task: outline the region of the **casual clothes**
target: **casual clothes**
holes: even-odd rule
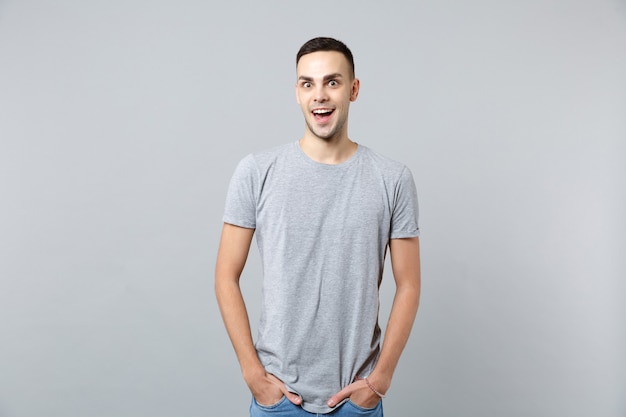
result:
[[[313,414],[306,411],[299,406],[292,403],[285,396],[277,403],[270,406],[263,406],[258,404],[253,397],[250,409],[250,417],[315,417],[317,413]],[[383,417],[383,410],[382,401],[379,402],[376,407],[370,409],[361,407],[349,401],[334,408],[332,412],[327,415],[330,417]]]
[[[379,354],[381,332],[378,324],[379,288],[389,239],[419,236],[417,197],[414,181],[408,168],[361,145],[350,159],[340,164],[332,165],[315,162],[302,152],[297,141],[268,150],[249,155],[240,161],[230,183],[223,220],[227,223],[247,228],[254,228],[263,266],[263,302],[256,347],[259,358],[267,371],[283,381],[288,389],[301,396],[303,409],[313,413],[328,413],[334,410],[325,403],[331,396],[355,380],[357,376],[366,377],[373,369]]]

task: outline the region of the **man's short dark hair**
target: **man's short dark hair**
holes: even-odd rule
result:
[[[355,74],[354,67],[354,61],[352,53],[346,44],[336,39],[328,37],[316,37],[303,44],[297,54],[296,61],[296,65],[297,65],[301,57],[308,54],[320,51],[334,51],[342,53],[348,61],[353,78]]]

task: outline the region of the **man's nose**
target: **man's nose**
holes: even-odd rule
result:
[[[317,102],[324,102],[328,100],[328,96],[326,90],[324,86],[320,86],[316,88],[315,93],[314,100]]]

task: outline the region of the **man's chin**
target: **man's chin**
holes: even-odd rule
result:
[[[318,134],[314,134],[317,138],[324,141],[325,142],[330,143],[336,140],[337,136],[338,135],[332,134],[324,135]]]
[[[323,140],[327,142],[332,142],[335,137],[337,136],[337,132],[333,130],[324,131],[324,130],[317,129],[313,129],[312,126],[309,126],[309,130],[312,135],[319,139]]]
[[[322,140],[329,142],[331,142],[335,137],[335,135],[333,134],[326,134],[328,135],[320,134],[316,134],[315,136]]]

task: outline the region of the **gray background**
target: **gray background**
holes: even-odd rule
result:
[[[213,271],[226,186],[237,161],[250,152],[298,139],[304,127],[294,96],[294,55],[301,44],[313,36],[328,35],[344,40],[352,48],[363,89],[351,112],[351,138],[411,166],[420,196],[424,293],[420,312],[385,405],[388,416],[626,416],[625,238],[626,234],[626,3],[614,0],[369,2],[365,1],[270,2],[154,1],[4,1],[0,8],[0,417],[65,416],[245,416],[250,398],[215,305]],[[254,248],[242,282],[254,321],[258,316],[260,280],[258,254]],[[388,273],[382,288],[383,318],[389,310],[393,286]]]

